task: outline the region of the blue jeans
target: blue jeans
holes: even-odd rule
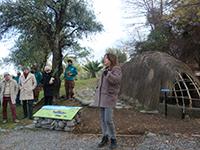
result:
[[[107,134],[110,138],[115,139],[116,139],[116,133],[114,124],[113,119],[113,112],[112,108],[100,108],[100,113],[101,127],[103,135],[103,136],[107,136]]]

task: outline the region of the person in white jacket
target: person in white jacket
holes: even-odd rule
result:
[[[17,123],[18,122],[20,121],[16,119],[16,105],[15,107],[16,102],[16,98],[18,91],[18,86],[16,81],[12,79],[9,73],[7,72],[4,73],[4,78],[0,83],[0,96],[2,107],[3,119],[3,123],[6,123],[7,121],[7,108],[8,102],[12,113],[13,122]]]
[[[35,76],[31,73],[30,72],[30,68],[26,67],[23,68],[23,73],[20,77],[19,81],[20,95],[20,99],[22,102],[23,106],[24,118],[28,118],[27,117],[32,120],[33,110],[34,95],[33,91],[37,85],[37,82]]]

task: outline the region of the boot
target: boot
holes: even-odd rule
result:
[[[103,136],[102,140],[98,145],[99,148],[103,147],[107,145],[109,140],[108,137],[109,136]]]
[[[111,139],[110,149],[113,150],[111,149],[116,149],[117,147],[117,140],[115,139]]]

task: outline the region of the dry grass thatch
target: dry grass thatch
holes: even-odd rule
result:
[[[187,65],[171,56],[165,53],[159,52],[145,52],[145,53],[138,55],[122,66],[123,78],[121,86],[121,90],[120,93],[121,97],[126,97],[132,98],[132,101],[137,101],[145,108],[152,109],[156,109],[158,108],[161,91],[161,89],[166,88],[170,89],[172,91],[175,89],[177,81],[179,86],[180,75],[185,74],[191,77],[192,82],[196,85],[200,85],[198,79],[194,75],[191,70]],[[173,91],[170,95],[174,95]],[[181,90],[182,86],[178,89]],[[188,88],[184,88],[185,91]],[[179,103],[178,101],[177,99],[177,103]]]

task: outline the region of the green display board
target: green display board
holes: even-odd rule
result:
[[[32,116],[36,117],[51,118],[55,119],[68,120],[72,120],[74,117],[82,107],[65,106],[49,105],[45,106],[44,106]]]

